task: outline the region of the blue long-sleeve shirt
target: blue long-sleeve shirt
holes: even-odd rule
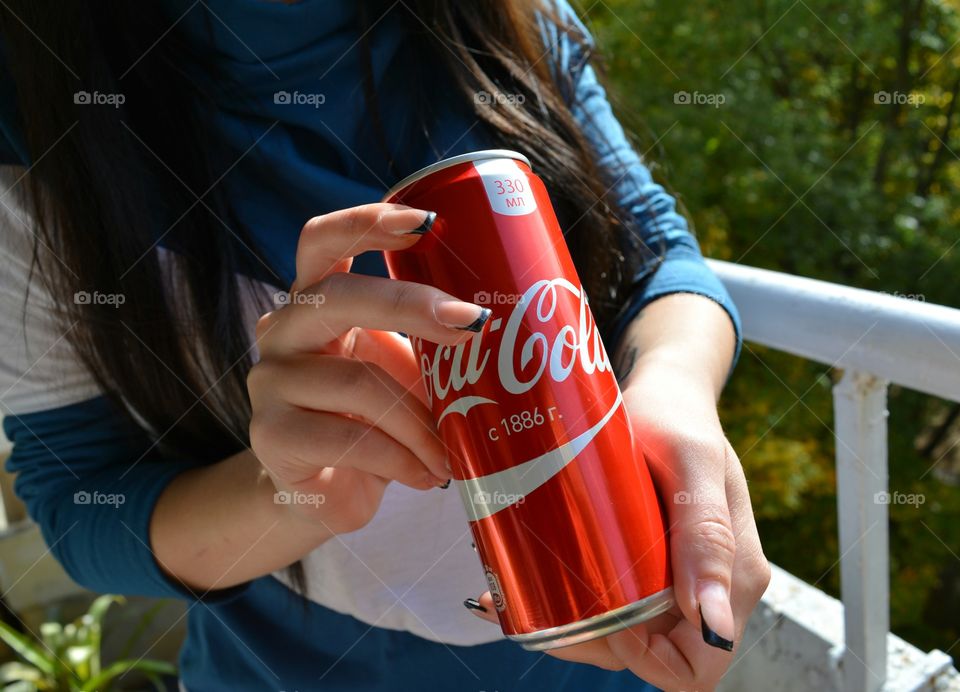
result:
[[[161,458],[150,435],[111,407],[73,357],[61,326],[52,321],[42,288],[32,283],[26,318],[27,339],[19,330],[28,278],[24,256],[23,212],[8,198],[3,214],[3,280],[0,376],[5,431],[15,445],[7,467],[17,474],[17,489],[56,557],[76,581],[96,591],[179,597],[189,601],[189,637],[181,656],[182,679],[187,688],[200,690],[289,689],[511,689],[519,687],[611,690],[644,689],[629,673],[611,673],[541,657],[502,640],[484,643],[474,618],[458,604],[483,584],[479,568],[470,563],[479,581],[447,586],[464,575],[441,560],[426,580],[440,604],[433,613],[429,592],[419,606],[417,584],[380,618],[360,582],[365,572],[338,566],[360,556],[375,567],[377,555],[359,536],[327,547],[305,561],[317,585],[303,599],[276,575],[199,597],[165,577],[149,548],[149,521],[156,499],[174,476],[200,462]],[[396,178],[362,114],[365,107],[355,2],[303,0],[293,5],[257,0],[213,0],[190,9],[189,0],[164,0],[171,23],[185,13],[173,30],[202,45],[249,97],[237,102],[223,91],[214,129],[238,161],[222,181],[239,219],[252,231],[265,259],[257,279],[282,289],[293,280],[297,237],[304,220],[320,213],[379,200]],[[669,293],[692,292],[712,298],[728,312],[739,335],[739,319],[728,294],[707,267],[673,199],[656,183],[627,140],[594,73],[576,44],[551,24],[543,26],[553,68],[572,76],[571,108],[643,242],[664,252],[656,273],[638,275],[636,287],[613,332],[613,341],[646,304]],[[460,103],[409,47],[402,6],[384,4],[372,14],[373,75],[387,138],[402,175],[445,156],[497,146],[476,124],[469,104]],[[9,165],[30,164],[8,80],[0,83],[0,151]],[[354,270],[384,275],[381,255],[372,252],[356,261]],[[408,561],[432,559],[421,545],[398,550]],[[291,104],[274,97],[278,92],[323,95]],[[564,16],[585,32],[565,2],[559,3]],[[449,554],[459,561],[473,559],[453,544]],[[402,494],[388,510],[402,518]],[[431,512],[451,512],[448,504],[435,504]],[[373,524],[365,530],[387,532],[391,527]],[[205,66],[186,65],[202,78]],[[423,98],[430,98],[430,112],[422,115]],[[400,583],[406,572],[389,572]],[[371,602],[353,602],[352,592]]]

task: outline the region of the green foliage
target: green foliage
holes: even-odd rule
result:
[[[0,621],[0,638],[23,660],[10,662],[0,665],[0,683],[6,691],[25,692],[53,691],[60,692],[86,692],[108,690],[117,678],[132,671],[138,671],[150,680],[157,690],[164,690],[161,675],[176,675],[176,669],[166,662],[143,659],[122,659],[103,668],[101,658],[101,647],[104,617],[112,604],[125,602],[121,596],[104,595],[95,599],[86,613],[72,623],[45,622],[40,627],[40,640],[23,635]],[[145,627],[156,613],[155,608],[145,614],[141,624]],[[139,627],[135,631],[138,635],[143,629]]]
[[[582,7],[607,61],[608,77],[623,119],[639,136],[638,147],[686,205],[706,255],[958,307],[956,280],[960,273],[960,136],[956,103],[960,86],[960,4],[955,0],[852,1],[660,2],[654,0],[609,0]],[[837,596],[839,585],[830,370],[748,344],[722,405],[725,427],[742,456],[768,558]],[[924,493],[923,506],[891,505],[891,613],[893,629],[921,647],[946,649],[960,638],[958,619],[938,614],[959,604],[938,600],[960,592],[960,507],[956,488],[944,486],[929,469],[938,459],[916,442],[948,405],[895,387],[890,394],[890,488],[905,493]]]

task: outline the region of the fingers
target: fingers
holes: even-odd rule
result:
[[[429,489],[446,484],[446,479],[435,476],[411,451],[381,430],[366,423],[335,414],[278,406],[253,415],[250,430],[252,447],[266,470],[284,486],[296,485],[331,468],[350,468],[362,471],[418,489]]]
[[[423,385],[420,368],[415,354],[409,340],[396,332],[385,332],[374,330],[364,330],[356,329],[352,352],[348,354],[358,359],[380,366],[405,389],[414,393],[422,402],[426,403],[426,392]]]
[[[750,615],[769,585],[771,574],[770,565],[763,553],[753,513],[747,485],[742,467],[733,448],[727,443],[727,494],[733,529],[736,536],[737,546],[733,575],[732,605],[737,625],[737,637],[741,637]]]
[[[430,411],[413,392],[407,390],[379,366],[354,359],[327,355],[302,354],[294,357],[260,362],[251,369],[248,380],[253,410],[263,410],[277,405],[311,410],[345,414],[362,418],[401,444],[423,463],[435,477],[449,479],[445,448],[437,434]]]
[[[714,685],[705,683],[698,674],[690,652],[705,648],[696,627],[686,620],[681,620],[668,634],[650,633],[642,624],[610,635],[606,641],[613,655],[624,662],[633,673],[644,680],[664,690],[694,690],[701,692],[712,689]],[[714,656],[723,653],[718,651]]]
[[[310,219],[301,230],[296,257],[296,278],[291,291],[298,291],[318,282],[333,271],[345,271],[344,263],[350,258],[369,250],[400,250],[415,244],[430,228],[436,218],[435,213],[394,204],[376,203],[337,211]]]
[[[732,575],[737,546],[726,498],[726,453],[722,442],[716,444],[710,439],[676,436],[671,438],[655,438],[645,444],[644,451],[665,501],[669,526],[675,597],[685,618],[701,630],[703,640],[715,647],[729,651],[733,649],[736,632],[736,625],[731,604]]]
[[[353,327],[398,332],[421,337],[432,342],[451,345],[463,341],[482,329],[490,314],[490,310],[458,299],[434,288],[419,284],[382,278],[342,273],[336,273],[301,292],[288,306],[263,316],[257,326],[257,336],[262,356],[280,356],[302,351],[319,351]]]

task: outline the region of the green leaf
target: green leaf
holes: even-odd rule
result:
[[[43,622],[39,628],[41,639],[48,649],[54,652],[59,651],[64,645],[64,641],[63,626],[57,622]]]
[[[134,646],[143,634],[149,627],[155,619],[161,610],[165,608],[170,602],[166,600],[160,600],[152,606],[141,616],[134,629],[129,636],[119,656],[122,659],[130,657]]]
[[[121,596],[107,594],[100,596],[94,600],[87,612],[87,616],[90,616],[97,625],[101,625],[106,614],[112,604],[125,604],[125,599]]]
[[[48,675],[55,675],[57,666],[55,661],[49,653],[27,637],[14,630],[4,622],[0,621],[0,639],[4,642],[22,658]]]
[[[130,671],[140,671],[148,675],[176,675],[176,667],[166,662],[150,660],[122,660],[113,663],[104,670],[101,674],[90,679],[80,688],[82,692],[92,692],[106,687],[113,679]]]
[[[36,684],[48,679],[42,671],[34,666],[25,664],[17,661],[13,661],[0,665],[0,684],[9,685],[10,683],[23,681]],[[9,690],[9,687],[4,687],[4,691]]]
[[[19,681],[3,688],[5,692],[38,692],[38,690],[45,688],[40,688],[34,683],[26,681]]]

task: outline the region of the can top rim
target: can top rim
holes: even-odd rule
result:
[[[530,167],[530,162],[527,157],[515,151],[504,149],[490,149],[467,153],[443,159],[427,166],[409,175],[394,185],[385,193],[383,200],[386,200],[404,188],[421,179],[446,168],[464,163],[499,158],[508,158],[518,160]]]

